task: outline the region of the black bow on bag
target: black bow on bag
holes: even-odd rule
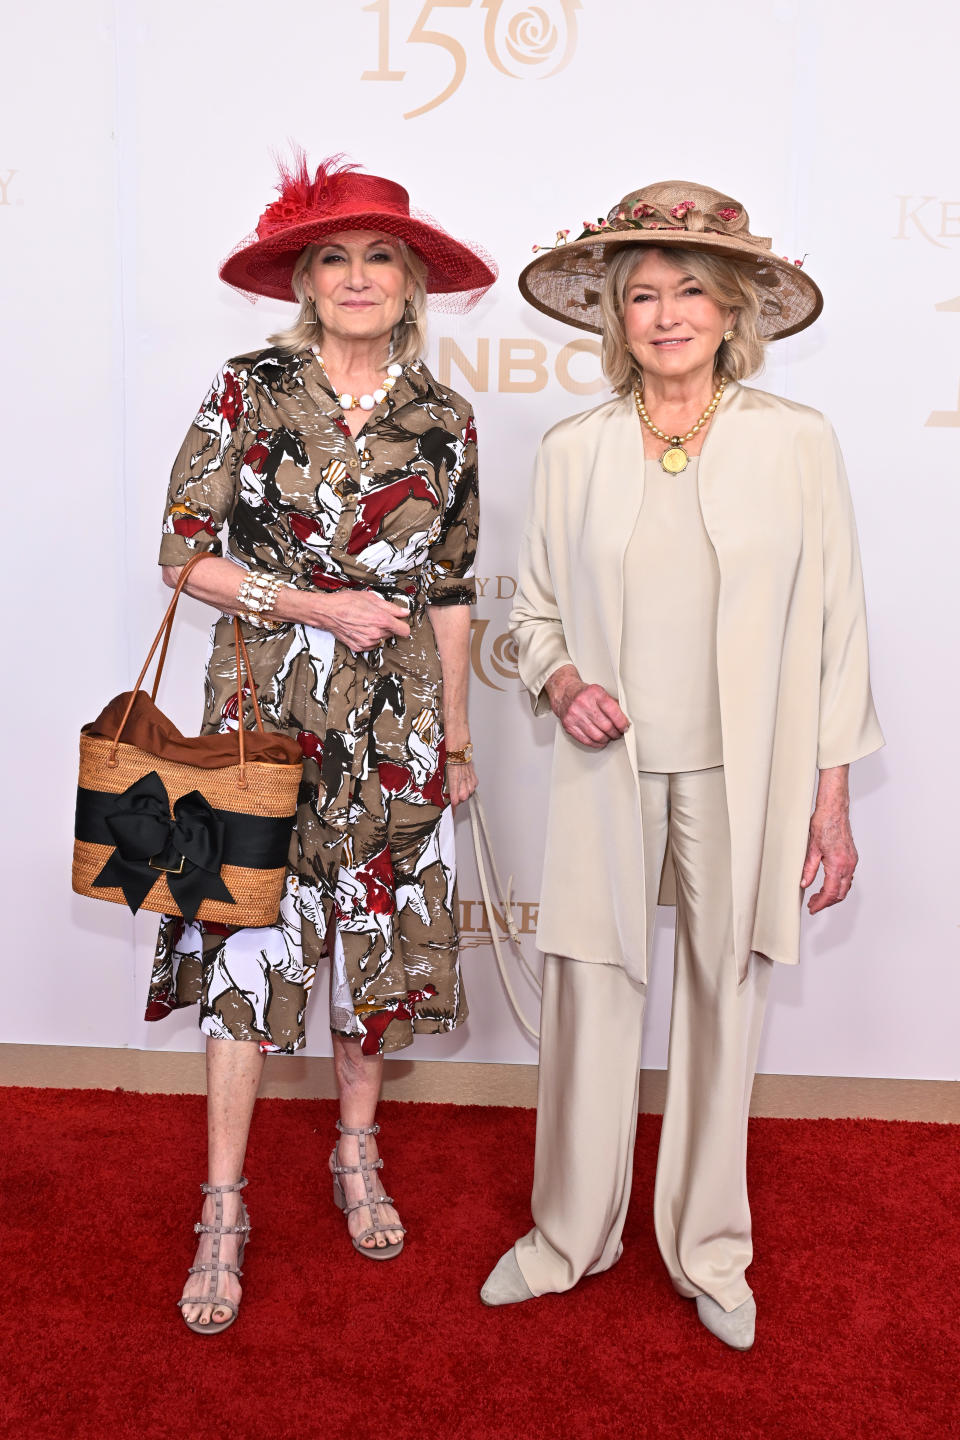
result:
[[[165,874],[170,890],[185,920],[193,921],[204,898],[235,903],[220,874],[224,847],[225,823],[198,790],[190,791],[175,802],[171,816],[169,796],[159,775],[153,770],[119,794],[109,797],[113,808],[102,817],[117,847],[92,884],[98,888],[120,887],[132,912],[136,913],[160,876]]]
[[[265,729],[240,621],[233,622],[236,669],[236,732],[184,737],[155,702],[180,595],[194,566],[211,556],[206,550],[192,557],[181,569],[170,604],[132,691],[115,696],[97,718],[81,729],[72,877],[74,892],[95,899],[219,926],[259,928],[277,923],[302,781],[303,757],[297,740]],[[150,695],[141,690],[154,655],[160,650]],[[245,713],[248,697],[255,728],[248,732]]]

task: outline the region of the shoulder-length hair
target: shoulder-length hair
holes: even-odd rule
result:
[[[757,329],[760,306],[759,294],[744,265],[733,260],[694,249],[662,247],[659,252],[669,264],[691,275],[717,304],[735,312],[732,341],[722,340],[716,356],[716,372],[718,379],[741,380],[758,372],[762,367],[764,342]],[[627,346],[624,319],[625,298],[629,280],[643,253],[653,247],[625,246],[607,264],[601,296],[603,329],[601,358],[603,370],[617,395],[629,394],[638,379],[642,382],[642,369]]]
[[[396,243],[410,280],[414,285],[410,303],[416,318],[412,322],[403,318],[393,327],[390,350],[391,362],[407,364],[421,358],[426,348],[426,290],[427,270],[423,260],[403,241],[397,238]],[[292,276],[292,288],[300,306],[299,313],[293,325],[268,337],[269,342],[289,354],[298,353],[314,344],[323,345],[323,330],[314,305],[306,296],[305,275],[322,245],[311,244],[306,246],[297,259]],[[408,306],[403,314],[410,314]]]

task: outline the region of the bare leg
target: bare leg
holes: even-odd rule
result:
[[[260,1082],[264,1058],[256,1042],[207,1038],[206,1048],[208,1147],[208,1183],[218,1185],[235,1183],[242,1174],[252,1113]],[[226,1321],[231,1313],[226,1307],[199,1304],[183,1308],[184,1319],[204,1323]],[[238,1224],[241,1196],[238,1191],[222,1196],[224,1224],[230,1226]],[[184,1288],[183,1296],[201,1296],[210,1292],[210,1275],[190,1275]],[[220,1274],[221,1293],[239,1303],[242,1290],[237,1277],[225,1272]],[[221,1241],[220,1256],[223,1261],[235,1264],[239,1246],[237,1235],[224,1235]],[[212,1252],[213,1236],[201,1235],[195,1263],[209,1261]],[[212,1224],[215,1215],[214,1196],[204,1197],[203,1223]]]
[[[361,1041],[333,1033],[332,1037],[334,1065],[340,1102],[340,1117],[343,1124],[355,1128],[368,1127],[374,1124],[382,1084],[383,1056],[366,1056],[361,1053]],[[368,1208],[357,1209],[348,1216],[349,1231],[354,1236],[373,1224],[399,1222],[399,1216],[391,1205],[376,1206],[379,1215],[371,1216]],[[359,1142],[356,1136],[340,1135],[338,1151],[340,1165],[356,1165],[359,1160]],[[362,1176],[355,1174],[340,1177],[349,1204],[365,1198]],[[402,1232],[389,1230],[363,1242],[369,1248],[397,1243],[402,1239]],[[371,1159],[379,1158],[376,1138],[368,1136],[367,1153]],[[378,1193],[387,1193],[377,1180]]]

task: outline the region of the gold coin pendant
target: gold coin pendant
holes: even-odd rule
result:
[[[669,474],[674,475],[681,473],[687,466],[689,457],[681,445],[673,445],[664,452],[660,459],[661,468]]]

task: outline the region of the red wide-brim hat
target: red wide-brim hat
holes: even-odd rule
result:
[[[423,260],[427,270],[426,290],[432,295],[458,295],[460,309],[467,309],[496,281],[496,264],[477,247],[455,239],[434,222],[411,213],[408,192],[394,181],[360,172],[337,156],[321,162],[311,179],[304,154],[299,152],[291,169],[282,165],[278,199],[266,206],[253,235],[247,237],[225,260],[218,271],[222,280],[249,296],[295,301],[291,281],[296,260],[305,247],[335,232],[350,230],[373,230],[401,239]]]

